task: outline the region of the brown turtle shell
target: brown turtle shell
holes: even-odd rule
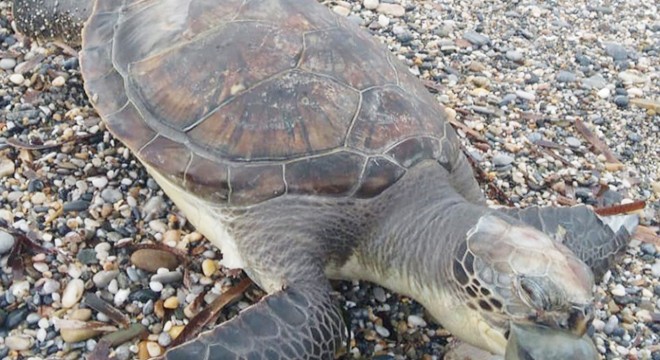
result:
[[[117,1],[97,1],[93,15],[84,28],[81,64],[87,91],[110,131],[123,142],[144,162],[184,190],[211,201],[239,205],[253,204],[286,194],[369,197],[376,196],[400,179],[407,169],[424,159],[436,159],[450,168],[457,156],[456,140],[442,109],[405,67],[367,33],[313,1],[285,0],[256,1],[178,0],[127,0],[123,6]]]

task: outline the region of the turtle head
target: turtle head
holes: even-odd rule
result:
[[[570,250],[540,231],[499,214],[488,214],[481,217],[473,228],[468,232],[465,246],[461,246],[454,260],[453,274],[466,296],[469,308],[473,310],[471,318],[476,320],[481,339],[477,340],[481,345],[488,344],[492,352],[502,353],[506,347],[506,359],[597,358],[592,342],[585,334],[593,316],[592,308],[594,279],[591,270]]]

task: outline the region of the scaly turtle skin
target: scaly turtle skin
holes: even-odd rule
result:
[[[75,39],[76,25],[85,19],[80,60],[87,93],[112,134],[125,143],[198,230],[223,251],[225,266],[242,269],[270,295],[235,318],[166,353],[166,359],[331,359],[346,340],[345,324],[330,296],[329,278],[369,280],[419,300],[441,324],[462,340],[510,359],[549,359],[558,356],[598,358],[593,345],[585,334],[591,315],[593,271],[600,275],[624,246],[635,220],[624,218],[626,226],[609,226],[585,207],[566,209],[488,209],[443,109],[406,68],[369,35],[312,0],[155,0],[95,1],[93,8],[82,7],[76,0],[14,0],[17,25],[26,34],[37,37]]]

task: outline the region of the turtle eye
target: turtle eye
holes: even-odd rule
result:
[[[550,300],[548,292],[543,288],[541,284],[532,278],[522,276],[518,278],[519,292],[523,301],[533,308],[540,310],[549,310],[552,306],[552,301]]]

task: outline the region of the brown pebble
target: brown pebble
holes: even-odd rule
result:
[[[173,296],[166,299],[163,304],[164,308],[169,309],[175,309],[179,306],[179,302],[177,298],[178,297]]]
[[[102,332],[88,329],[61,329],[60,334],[64,341],[70,343],[74,343],[86,340],[94,337],[100,334]]]
[[[164,250],[150,249],[141,249],[134,252],[131,256],[131,260],[132,264],[139,268],[149,272],[155,272],[160,268],[166,268],[173,271],[179,264],[177,257],[173,254]]]
[[[165,314],[164,301],[161,299],[159,299],[154,305],[154,312],[157,317],[161,319],[164,318]]]
[[[138,345],[138,359],[141,360],[148,360],[150,357],[149,352],[147,346],[148,341],[141,341]]]

